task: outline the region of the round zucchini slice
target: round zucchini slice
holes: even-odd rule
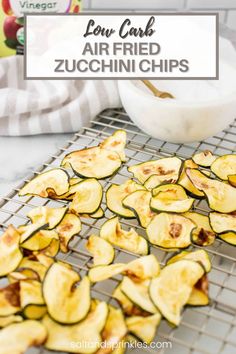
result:
[[[21,245],[23,243],[35,235],[42,230],[46,229],[48,225],[49,224],[42,223],[38,223],[36,224],[28,224],[19,226],[17,230],[21,237],[20,236],[20,241]]]
[[[68,247],[69,243],[74,236],[79,234],[81,230],[82,227],[80,219],[77,215],[67,213],[62,220],[58,226],[57,225],[56,231],[59,237],[60,243],[60,250],[65,253],[69,251]]]
[[[231,186],[236,187],[236,174],[232,175],[229,175],[228,177],[228,181]]]
[[[33,224],[48,224],[46,228],[50,230],[55,228],[62,220],[67,212],[67,208],[65,207],[57,208],[53,208],[42,206],[44,207],[38,207],[31,210],[27,215]]]
[[[186,172],[188,176],[196,188],[202,190],[205,194],[207,198],[210,208],[216,211],[224,213],[228,213],[232,212],[236,210],[236,189],[228,184],[213,179],[206,176],[198,170],[194,169],[187,169]]]
[[[58,235],[56,231],[52,230],[41,230],[32,236],[22,243],[21,242],[21,247],[28,250],[33,251],[38,251],[44,249],[50,245],[53,238],[54,239],[58,239]]]
[[[100,207],[99,207],[97,211],[95,213],[89,214],[89,218],[90,217],[94,219],[99,219],[103,218],[105,214],[103,209]]]
[[[126,296],[132,302],[137,306],[143,310],[149,313],[153,314],[157,312],[157,309],[150,298],[149,291],[150,280],[146,280],[138,283],[133,282],[129,277],[124,277],[121,283],[121,290]]]
[[[145,188],[150,191],[158,186],[163,183],[158,175],[152,175],[145,181],[144,186]]]
[[[20,237],[21,237],[17,230],[16,230],[11,224],[1,236],[0,239],[0,277],[2,277],[13,271],[17,268],[21,261],[23,257],[23,255],[20,249]]]
[[[199,246],[209,246],[214,243],[216,236],[215,232],[213,231],[209,222],[209,217],[196,212],[188,212],[182,215],[192,220],[197,226],[197,228],[193,230],[192,235],[192,241],[193,243],[198,245]]]
[[[118,185],[114,184],[109,187],[106,193],[106,199],[107,207],[114,213],[122,217],[127,218],[133,218],[135,217],[135,213],[123,206],[122,202],[124,199],[126,197],[132,193],[138,190],[145,190],[145,188],[141,185],[132,180],[127,180],[126,182],[120,185]]]
[[[139,307],[134,304],[121,290],[121,284],[119,284],[115,289],[112,295],[113,298],[117,300],[121,307],[124,313],[128,316],[135,316],[133,315],[142,316],[147,316],[148,314],[147,312],[143,310]]]
[[[20,305],[20,294],[19,296],[20,288],[20,284],[19,282],[15,282],[15,283],[7,285],[6,287],[0,289],[0,318],[3,317],[13,315],[18,312],[19,312],[21,308]]]
[[[55,195],[59,196],[65,193],[69,190],[69,176],[67,172],[59,168],[53,169],[40,174],[33,179],[24,186],[19,192],[19,196],[32,195],[39,196],[45,198]]]
[[[91,354],[97,352],[100,346],[102,340],[101,333],[105,325],[108,314],[108,305],[104,302],[100,302],[95,308],[94,310],[90,311],[87,317],[81,322],[77,324],[71,325],[62,325],[54,321],[47,315],[43,317],[42,323],[48,332],[48,336],[45,345],[46,348],[50,350],[71,353]],[[72,345],[73,342],[76,345]]]
[[[141,183],[145,183],[148,178],[153,175],[157,175],[160,178],[161,182],[169,182],[174,183],[178,180],[182,164],[182,162],[179,158],[175,157],[169,157],[167,158],[162,158],[158,160],[153,160],[142,163],[137,164],[130,167],[128,169],[129,172],[133,173],[134,177]]]
[[[194,261],[186,260],[181,260],[169,265],[162,269],[160,276],[152,280],[150,286],[150,295],[152,300],[164,317],[171,323],[175,325],[179,325],[181,317],[181,313],[183,306],[187,303],[192,291],[193,287],[197,282],[204,274],[204,270],[202,266],[198,263]]]
[[[103,148],[97,147],[89,148],[72,152],[65,156],[61,164],[63,166],[67,168],[71,167],[75,174],[81,177],[90,178],[103,179],[112,175],[117,172],[120,167],[122,162],[119,155],[115,152]]]
[[[36,255],[38,256],[30,257],[24,257],[19,265],[19,270],[22,269],[28,269],[32,270],[37,273],[41,281],[43,280],[48,269],[50,265],[54,263],[53,259],[47,257],[43,255]]]
[[[163,248],[184,248],[188,247],[191,243],[191,234],[196,225],[189,219],[177,214],[160,213],[159,215],[155,216],[147,228],[147,233],[150,243],[154,244]]]
[[[39,346],[44,343],[47,337],[47,332],[44,326],[40,322],[32,320],[28,320],[21,322],[12,324],[4,328],[0,332],[0,343],[1,353],[11,353],[18,354],[26,352],[29,347],[35,346]]]
[[[126,140],[126,132],[123,130],[116,130],[111,136],[107,138],[102,142],[101,142],[99,146],[104,149],[116,152],[120,157],[122,162],[125,162],[126,160],[125,152]]]
[[[168,265],[176,262],[177,261],[184,259],[188,259],[193,261],[200,262],[205,269],[206,272],[210,272],[211,268],[211,262],[208,253],[204,250],[198,250],[194,251],[182,251],[168,259],[167,264]]]
[[[42,254],[48,257],[55,258],[58,253],[60,249],[60,243],[59,239],[54,238],[50,241],[52,242],[47,247],[43,249],[38,251],[34,251],[33,253],[34,255],[41,254]]]
[[[236,154],[229,154],[227,155],[221,156],[216,159],[211,166],[211,171],[218,177],[223,180],[228,180],[228,176],[231,175],[235,175],[236,173]]]
[[[185,188],[185,189],[189,195],[197,199],[204,198],[204,193],[195,187],[191,181],[188,177],[186,173],[186,168],[193,168],[197,169],[198,167],[197,163],[196,165],[192,160],[186,160],[183,164],[183,168],[178,181],[178,184]]]
[[[136,231],[132,228],[128,231],[122,230],[118,217],[113,217],[105,222],[102,226],[100,230],[100,237],[105,240],[118,247],[140,255],[147,255],[149,250],[147,240],[144,238],[138,235]]]
[[[88,240],[87,245],[86,243],[86,248],[93,256],[93,260],[94,266],[104,265],[108,265],[113,262],[115,256],[115,252],[114,249],[110,243],[100,237],[95,235],[91,235]]]
[[[79,188],[77,188],[77,191],[74,196],[69,208],[70,212],[77,214],[91,214],[96,212],[99,208],[102,200],[103,194],[103,190],[101,185],[96,179],[92,178],[83,181],[79,183]]]
[[[139,316],[133,316],[126,319],[126,324],[130,333],[134,335],[142,341],[148,344],[149,344],[154,340],[157,328],[159,326],[161,319],[161,314],[158,312],[153,315],[145,317]]]
[[[156,258],[153,254],[148,255],[140,257],[126,264],[124,271],[123,269],[123,274],[128,276],[130,278],[136,282],[140,282],[144,280],[150,279],[157,276],[160,272],[160,267],[159,263]]]
[[[193,306],[205,306],[209,304],[209,298],[208,294],[209,284],[208,279],[206,275],[203,275],[197,282],[194,286],[191,293],[189,298],[187,304]]]
[[[229,233],[220,234],[218,237],[222,240],[231,245],[236,246],[236,234],[233,232],[227,232]]]
[[[23,317],[18,315],[8,315],[10,316],[0,317],[0,328],[3,328],[11,324],[15,323],[19,323],[23,321]]]
[[[137,191],[132,193],[125,198],[123,200],[123,206],[130,209],[137,217],[137,218],[139,222],[142,227],[146,228],[150,222],[156,214],[155,212],[154,212],[150,209],[151,193],[150,191],[144,191]]]
[[[217,156],[214,156],[210,150],[207,150],[203,151],[194,155],[193,154],[192,160],[198,165],[204,167],[211,167],[211,166],[215,160],[216,160]]]
[[[42,286],[40,282],[35,280],[29,280],[31,279],[27,280],[24,280],[20,281],[20,300],[21,306],[24,316],[30,319],[39,319],[43,317],[43,315],[47,312],[44,300],[42,296]]]
[[[156,188],[152,190],[153,196],[150,203],[151,209],[157,212],[169,212],[182,213],[188,211],[192,207],[194,200],[193,198],[188,198],[187,194],[182,186],[175,184],[164,184],[166,185],[161,185]]]
[[[59,263],[54,263],[49,269],[44,279],[43,286],[43,296],[47,306],[49,315],[56,321],[63,324],[73,324],[78,322],[85,318],[89,311],[90,307],[90,282],[88,277],[84,277],[77,288],[73,288],[80,278],[76,272]]]
[[[215,212],[211,212],[209,215],[209,218],[211,226],[214,232],[218,233],[219,234],[229,232],[235,233],[236,235],[236,214],[223,214]]]

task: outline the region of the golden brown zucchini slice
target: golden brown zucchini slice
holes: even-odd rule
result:
[[[103,281],[121,273],[125,270],[126,265],[122,263],[114,263],[116,264],[105,265],[101,265],[94,267],[91,269],[89,271],[88,275],[91,282],[96,282]]]
[[[125,315],[126,314],[128,316],[135,316],[133,315],[142,316],[147,316],[148,314],[148,313],[137,306],[121,291],[121,284],[119,284],[115,289],[113,292],[112,297],[117,300],[121,307]]]
[[[227,232],[229,233],[220,234],[218,237],[222,240],[229,244],[234,245],[232,246],[236,246],[236,234],[232,232]]]
[[[126,324],[130,333],[134,335],[142,341],[148,344],[150,344],[153,340],[155,336],[158,325],[159,326],[161,319],[161,314],[159,312],[147,317],[137,316],[133,316],[126,319]]]
[[[64,217],[60,223],[56,228],[56,231],[59,237],[60,243],[60,249],[63,253],[68,252],[68,246],[70,241],[74,236],[79,234],[81,230],[82,227],[80,219],[77,215],[67,213]]]
[[[105,222],[102,226],[100,230],[100,237],[105,240],[118,247],[140,255],[147,255],[149,251],[148,242],[142,236],[138,235],[136,231],[132,228],[128,231],[122,229],[119,221],[118,217],[113,217]]]
[[[19,282],[15,282],[15,283],[7,285],[6,287],[0,289],[0,317],[12,315],[16,313],[21,309],[20,304],[20,294],[19,296],[20,288],[20,284]]]
[[[206,275],[203,275],[197,282],[194,286],[191,293],[189,298],[187,304],[193,306],[205,306],[209,304],[209,298],[208,294],[209,284],[208,279]]]
[[[104,302],[100,302],[88,315],[83,321],[77,324],[71,325],[62,325],[54,321],[47,315],[43,317],[42,323],[45,327],[48,333],[48,336],[46,341],[45,346],[48,349],[56,351],[61,351],[69,353],[73,353],[90,354],[97,352],[100,346],[102,340],[101,333],[105,325],[108,314],[108,305]]]
[[[92,178],[83,181],[79,183],[79,187],[73,198],[72,203],[71,203],[69,208],[70,212],[77,214],[91,214],[96,212],[99,208],[102,200],[103,194],[103,190],[101,185],[96,179]]]
[[[158,186],[163,183],[160,179],[161,178],[157,175],[152,175],[145,181],[144,186],[145,188],[150,191]]]
[[[21,280],[31,279],[32,280],[40,280],[39,276],[34,270],[27,268],[20,268],[16,271],[9,273],[7,277],[10,284],[17,282]]]
[[[100,219],[104,217],[105,213],[103,209],[100,206],[99,208],[95,213],[89,214],[82,214],[79,216],[86,218]]]
[[[150,298],[149,291],[150,280],[146,280],[138,283],[133,282],[129,277],[124,277],[121,283],[121,290],[128,298],[131,301],[137,306],[143,310],[147,312],[152,314],[157,312],[157,309]]]
[[[2,354],[21,354],[25,352],[29,348],[32,346],[39,346],[44,343],[47,337],[47,332],[44,326],[40,322],[32,320],[27,320],[20,323],[15,323],[10,325],[6,327],[0,331],[0,346]]]
[[[3,328],[9,325],[14,323],[18,323],[23,321],[23,317],[22,317],[18,315],[8,315],[10,316],[0,317],[0,328]]]
[[[17,230],[21,237],[20,238],[20,243],[24,243],[27,240],[32,237],[41,230],[43,230],[47,228],[48,224],[42,223],[37,223],[35,224],[28,224],[19,226]]]
[[[20,244],[20,235],[16,229],[15,229],[11,224],[1,236],[0,239],[0,277],[2,277],[13,271],[17,268],[21,261],[23,257],[23,255],[20,249],[19,242]]]
[[[197,228],[193,230],[192,235],[192,242],[200,246],[208,246],[214,243],[216,236],[210,225],[208,216],[206,216],[196,212],[188,212],[182,215],[192,220],[197,226]]]
[[[187,169],[186,172],[188,176],[197,189],[202,190],[205,194],[207,198],[210,208],[216,211],[224,213],[228,213],[232,212],[236,210],[236,189],[228,184],[209,178],[199,171],[195,169]]]
[[[69,176],[67,172],[60,168],[56,168],[51,170],[44,172],[38,175],[33,179],[26,184],[19,192],[19,196],[32,195],[39,196],[45,198],[50,197],[50,195],[55,195],[59,196],[65,193],[69,190]]]
[[[102,142],[101,142],[99,146],[102,148],[118,153],[118,154],[120,157],[122,162],[125,162],[126,160],[125,152],[126,140],[126,132],[123,130],[116,130],[111,136],[107,138]]]
[[[102,333],[102,337],[103,341],[107,345],[101,347],[96,354],[109,354],[113,352],[113,350],[125,336],[127,333],[127,328],[123,314],[121,309],[114,308],[114,307],[110,305],[109,307],[109,311],[106,323]]]
[[[90,282],[88,277],[84,277],[77,288],[73,288],[80,278],[76,272],[59,263],[54,263],[49,269],[44,279],[43,286],[43,294],[50,316],[57,322],[65,324],[74,324],[84,319],[88,313],[90,308]]]
[[[97,147],[89,148],[72,152],[65,156],[61,164],[63,166],[67,168],[71,167],[75,174],[81,177],[90,178],[102,179],[110,176],[117,172],[120,167],[122,162],[119,155],[115,152],[103,148]]]
[[[182,251],[180,252],[168,259],[167,264],[171,264],[183,259],[188,259],[193,261],[200,262],[205,269],[206,272],[209,272],[211,269],[211,262],[208,253],[204,250],[197,250],[195,251]]]
[[[94,266],[103,265],[108,265],[113,262],[115,256],[115,252],[114,249],[110,243],[100,237],[95,235],[91,235],[88,240],[87,244],[86,245],[87,250],[93,255],[93,262]]]
[[[142,227],[146,228],[150,222],[156,214],[156,213],[151,210],[150,208],[150,204],[151,198],[152,196],[150,191],[144,191],[141,190],[134,192],[129,195],[125,198],[123,200],[123,206],[131,210],[137,217],[139,222]]]
[[[169,265],[162,269],[160,276],[152,280],[150,286],[150,295],[152,300],[162,314],[167,320],[177,326],[180,322],[181,317],[181,313],[183,306],[187,303],[192,291],[193,287],[197,282],[204,274],[204,270],[202,266],[198,263],[194,261],[186,260],[182,260]]]
[[[220,234],[228,232],[231,232],[236,234],[236,214],[224,214],[215,212],[211,212],[209,215],[209,218],[211,226],[214,232]]]
[[[55,195],[50,195],[50,197],[54,199],[65,200],[72,200],[74,195],[77,191],[78,185],[84,179],[80,178],[72,178],[74,179],[70,179],[69,184],[69,190],[65,193],[59,196]]]
[[[41,281],[43,280],[47,271],[47,270],[52,263],[55,262],[51,259],[52,258],[48,259],[48,263],[42,261],[46,259],[45,258],[44,256],[42,260],[40,258],[40,261],[37,257],[39,256],[34,256],[36,257],[24,257],[21,262],[18,269],[29,269],[35,271],[38,275]]]
[[[198,165],[204,167],[211,167],[212,163],[216,160],[217,156],[214,156],[210,150],[206,150],[199,153],[195,153],[197,154],[193,155],[192,160]]]
[[[166,185],[161,185],[152,190],[153,196],[150,203],[150,208],[154,211],[159,212],[163,211],[164,212],[169,212],[182,213],[188,211],[192,207],[194,200],[193,198],[188,198],[187,194],[182,186],[175,184],[164,184]]]
[[[204,193],[195,187],[191,181],[188,177],[186,173],[186,168],[192,168],[196,169],[199,167],[191,160],[185,160],[183,164],[183,168],[178,181],[178,184],[185,188],[185,189],[189,195],[195,198],[204,198]]]
[[[42,296],[42,285],[39,281],[33,280],[23,280],[21,281],[20,282],[20,300],[21,306],[24,316],[30,319],[39,319],[43,317],[43,315],[47,312],[44,300]]]
[[[170,157],[166,158],[162,158],[157,160],[153,160],[142,163],[137,164],[130,167],[128,169],[129,172],[133,173],[134,177],[141,183],[145,183],[148,178],[153,175],[157,175],[160,179],[161,182],[165,182],[174,183],[178,180],[182,163],[180,159],[176,157]]]
[[[52,242],[47,247],[43,249],[38,251],[34,251],[33,254],[36,255],[40,254],[44,255],[48,257],[55,258],[58,253],[60,249],[60,243],[59,239],[54,238],[50,241]]]
[[[66,207],[57,208],[53,208],[42,206],[44,207],[38,207],[31,210],[27,215],[30,219],[33,224],[48,224],[47,229],[53,229],[61,222],[65,215],[67,211]]]
[[[211,166],[211,171],[218,177],[223,180],[228,180],[228,176],[231,175],[235,175],[236,173],[236,154],[229,154],[227,155],[221,156],[216,159]]]
[[[25,241],[22,244],[21,242],[21,247],[28,250],[33,251],[38,251],[44,249],[50,245],[53,238],[54,239],[58,239],[58,235],[56,231],[52,230],[41,230],[30,237]]]
[[[236,187],[236,174],[232,175],[229,175],[228,177],[228,181],[231,186]]]
[[[184,248],[188,247],[191,243],[191,234],[196,225],[189,219],[177,214],[160,213],[160,214],[155,216],[147,228],[147,234],[148,238],[151,243],[164,248]]]
[[[122,202],[124,199],[126,197],[133,192],[137,191],[138,190],[145,190],[145,188],[141,185],[132,180],[127,180],[126,182],[120,185],[112,184],[108,189],[106,193],[106,199],[107,207],[114,213],[122,217],[127,218],[134,218],[135,214],[130,210],[123,206]]]

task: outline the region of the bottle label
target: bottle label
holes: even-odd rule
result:
[[[71,0],[50,0],[52,1],[44,0],[10,0],[10,5],[12,10],[16,17],[21,17],[23,14],[28,13],[65,13],[69,11],[70,10]]]

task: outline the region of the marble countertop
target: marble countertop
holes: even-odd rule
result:
[[[38,167],[48,159],[49,155],[53,155],[59,148],[64,146],[67,140],[69,140],[72,134],[50,134],[48,135],[43,135],[19,137],[0,137],[0,196],[5,196],[25,178],[32,171]]]

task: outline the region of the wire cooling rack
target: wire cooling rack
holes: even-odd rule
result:
[[[235,152],[236,148],[236,121],[225,131],[205,141],[191,144],[173,144],[154,139],[140,131],[132,122],[124,111],[118,110],[107,110],[98,115],[91,123],[89,127],[84,127],[62,148],[46,162],[16,189],[7,196],[0,199],[0,224],[3,229],[10,224],[17,226],[28,222],[26,215],[31,209],[41,205],[55,207],[62,206],[66,202],[34,197],[18,197],[18,191],[25,183],[36,175],[51,168],[59,166],[64,155],[70,151],[96,145],[116,130],[121,128],[126,130],[128,140],[126,152],[127,156],[127,161],[116,175],[101,182],[105,190],[113,183],[121,183],[132,176],[127,172],[127,166],[151,159],[176,155],[184,159],[188,158],[198,151],[208,149],[219,155]],[[217,238],[213,245],[205,248],[209,253],[212,264],[212,270],[209,275],[211,304],[206,307],[189,307],[184,310],[179,328],[170,327],[165,320],[161,321],[155,340],[159,342],[159,348],[128,349],[128,352],[139,353],[149,352],[153,353],[178,354],[193,353],[218,354],[216,353],[231,354],[236,353],[236,249]],[[59,258],[70,264],[83,275],[92,264],[92,260],[85,247],[86,239],[93,233],[98,234],[100,227],[112,214],[106,207],[104,197],[103,204],[106,217],[100,220],[82,218],[83,226],[81,234],[75,237],[70,244],[70,251],[66,254],[59,254]],[[93,297],[104,300],[117,306],[117,302],[110,296],[121,277],[118,276],[94,285],[92,289]],[[116,255],[115,262],[127,262],[138,257],[130,252],[116,248]],[[163,266],[171,254],[151,245],[151,251],[157,258]],[[134,225],[140,234],[145,236],[144,230],[138,225],[136,220],[128,220],[121,219],[124,229]],[[194,208],[205,215],[209,210],[205,201],[196,201]],[[41,348],[28,352],[44,354],[49,352]],[[194,249],[201,248],[197,246],[190,246]],[[172,343],[168,346],[164,343]]]

